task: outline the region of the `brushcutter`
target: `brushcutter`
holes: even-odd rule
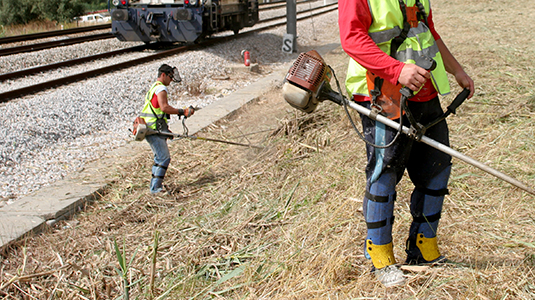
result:
[[[300,54],[286,75],[282,90],[283,96],[291,106],[307,113],[312,113],[317,107],[319,103],[328,100],[344,107],[353,126],[362,139],[366,141],[354,124],[346,107],[350,107],[373,120],[378,121],[407,135],[415,140],[426,144],[440,151],[474,166],[535,196],[535,190],[523,183],[457,151],[424,135],[425,129],[431,127],[445,118],[451,113],[455,114],[457,108],[462,104],[469,94],[469,89],[463,90],[448,107],[446,112],[439,118],[427,125],[415,124],[411,121],[411,129],[382,115],[379,110],[369,109],[349,100],[342,94],[339,83],[333,71],[315,50]],[[339,92],[333,91],[329,82],[334,75]],[[405,89],[402,93],[407,93],[401,98],[409,99],[413,94]]]
[[[190,135],[188,133],[188,129],[185,123],[186,118],[184,116],[182,119],[182,123],[184,130],[184,134],[180,134],[174,133],[167,131],[160,131],[149,128],[143,118],[137,117],[133,123],[133,130],[131,130],[135,141],[140,141],[144,140],[146,136],[155,134],[159,135],[168,136],[174,138],[185,138],[197,140],[201,140],[229,144],[233,145],[249,147],[253,148],[262,149],[262,147],[253,145],[240,143],[229,141],[217,139],[207,138]]]

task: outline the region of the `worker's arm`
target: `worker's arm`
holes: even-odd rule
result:
[[[466,73],[462,67],[448,49],[442,39],[438,39],[436,42],[442,57],[446,71],[454,75],[457,82],[462,88],[468,88],[470,91],[468,98],[472,98],[474,91],[474,83],[470,76]]]
[[[368,30],[372,22],[372,18],[367,0],[338,0],[339,6],[338,12],[339,14],[339,27],[341,44],[345,52],[362,66],[373,73],[389,81],[393,84],[397,84],[399,75],[405,64],[393,58],[389,55],[381,50],[373,41],[369,35]]]
[[[194,108],[179,109],[175,108],[168,104],[167,93],[164,89],[164,91],[162,91],[157,94],[159,106],[162,111],[167,114],[172,114],[183,115],[187,117],[191,116],[194,112]]]

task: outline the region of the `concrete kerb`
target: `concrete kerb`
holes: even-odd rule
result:
[[[124,147],[119,148],[100,159],[87,165],[82,171],[68,175],[65,178],[35,192],[18,199],[15,203],[0,208],[0,250],[5,251],[6,247],[32,233],[37,233],[59,220],[66,219],[82,209],[87,204],[100,198],[107,188],[116,178],[116,167],[117,161],[130,161],[139,153],[150,151],[150,148],[146,142],[139,142],[131,141]],[[274,86],[281,84],[291,64],[291,62],[277,69],[267,76],[200,110],[187,120],[189,134],[194,134],[214,123],[235,113],[238,109],[254,100]],[[315,48],[322,56],[340,46],[339,44],[330,44]],[[181,132],[181,122],[176,122],[170,125],[172,132]],[[292,58],[297,57],[292,53]]]

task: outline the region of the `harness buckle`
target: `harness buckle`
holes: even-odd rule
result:
[[[407,134],[408,136],[416,141],[420,141],[422,137],[425,133],[427,128],[422,125],[423,124],[417,123],[415,124],[411,124],[411,125]]]

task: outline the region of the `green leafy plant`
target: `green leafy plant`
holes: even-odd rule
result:
[[[133,283],[130,282],[128,274],[134,259],[136,256],[138,250],[135,251],[128,264],[126,262],[126,257],[125,242],[123,242],[123,247],[122,251],[120,250],[116,240],[114,240],[114,246],[118,263],[119,261],[120,270],[116,268],[116,271],[123,281],[123,287],[124,293],[122,299],[129,300],[130,292],[130,288],[141,281],[141,279]]]

